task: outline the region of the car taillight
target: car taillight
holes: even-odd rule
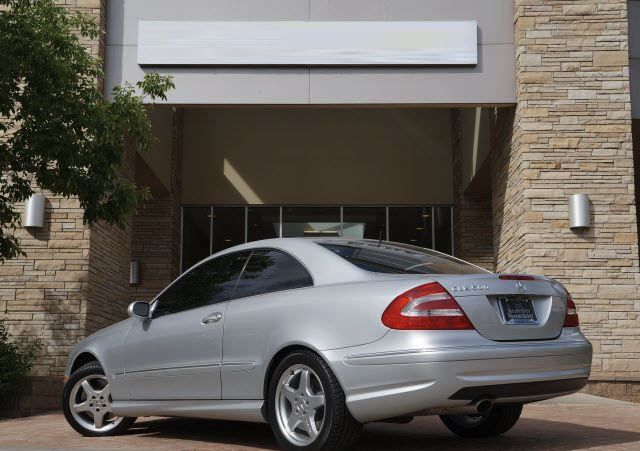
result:
[[[567,308],[563,327],[579,327],[579,319],[576,306],[569,293],[565,288],[567,303]]]
[[[439,283],[429,283],[412,289],[396,297],[386,309],[382,316],[382,322],[388,328],[400,330],[450,330],[475,329],[460,306]]]

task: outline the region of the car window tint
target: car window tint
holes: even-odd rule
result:
[[[223,256],[203,263],[187,273],[179,280],[160,296],[153,316],[156,317],[230,300],[239,276],[250,253],[243,252]]]
[[[281,251],[269,250],[257,250],[252,253],[239,281],[236,290],[234,298],[246,297],[279,291],[312,286],[313,281],[309,273],[295,258]]]
[[[321,246],[331,251],[355,265],[370,272],[408,274],[485,274],[487,271],[458,259],[427,249],[399,243],[382,242],[373,240],[353,241],[331,241],[327,240],[316,242]]]

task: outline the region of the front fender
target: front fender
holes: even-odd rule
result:
[[[79,356],[85,353],[91,354],[99,362],[105,373],[108,379],[113,379],[114,375],[124,373],[124,369],[123,350],[125,338],[133,322],[134,318],[129,318],[99,331],[82,340],[69,352],[65,373],[65,377],[69,378],[74,363]]]

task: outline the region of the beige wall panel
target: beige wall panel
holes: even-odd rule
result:
[[[183,193],[183,204],[282,204],[408,204],[451,203],[453,198],[450,123],[450,110],[446,109],[277,109],[189,110],[185,114]]]
[[[149,115],[152,125],[153,135],[157,140],[148,152],[140,154],[149,167],[155,174],[161,182],[165,189],[170,190],[171,186],[171,166],[173,109],[169,107],[163,107],[158,106],[150,108]]]

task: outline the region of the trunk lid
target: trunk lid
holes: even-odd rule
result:
[[[434,277],[457,301],[477,331],[486,338],[496,341],[544,340],[557,338],[562,332],[566,310],[566,294],[563,287],[554,280],[535,275],[535,280],[501,280],[498,274],[478,274],[480,275],[448,276],[438,276]]]

